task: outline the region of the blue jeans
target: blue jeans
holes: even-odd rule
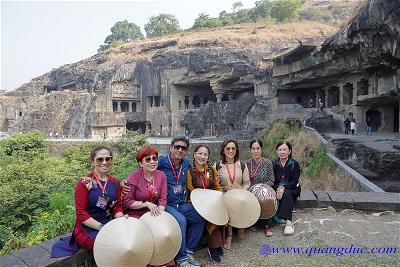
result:
[[[370,135],[372,131],[372,126],[367,126],[367,135]]]
[[[197,212],[191,204],[186,203],[176,206],[166,205],[166,212],[170,213],[177,221],[180,225],[182,237],[182,241],[180,249],[175,259],[178,263],[188,259],[187,253],[192,254],[196,248],[200,240],[203,233],[206,222]]]

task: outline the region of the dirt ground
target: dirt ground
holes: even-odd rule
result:
[[[274,228],[274,236],[266,238],[262,226],[257,226],[257,232],[246,231],[245,239],[239,241],[234,235],[231,251],[224,250],[224,255],[220,264],[214,264],[209,259],[206,249],[198,250],[194,255],[204,264],[201,266],[218,266],[222,267],[229,266],[400,266],[400,214],[392,212],[377,213],[369,212],[362,212],[351,210],[336,210],[330,207],[323,209],[305,209],[295,211],[293,219],[296,223],[294,236],[283,236],[284,225],[279,225]],[[271,248],[290,248],[297,247],[304,251],[298,253],[293,250],[289,253],[281,252],[271,252]]]

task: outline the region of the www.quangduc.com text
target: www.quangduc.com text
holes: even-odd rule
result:
[[[260,248],[260,253],[264,256],[276,254],[304,254],[308,256],[329,254],[337,256],[342,256],[356,254],[374,254],[378,255],[385,254],[395,254],[399,251],[400,254],[400,248],[394,247],[383,247],[375,246],[371,248],[367,247],[357,247],[352,244],[348,246],[316,247],[274,247],[267,244],[263,244]]]

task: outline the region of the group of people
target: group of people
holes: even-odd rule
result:
[[[357,134],[358,126],[358,125],[355,119],[354,118],[351,122],[347,117],[344,122],[345,130],[345,134],[347,135],[351,132],[352,135]],[[366,134],[369,135],[371,134],[372,130],[372,122],[371,118],[368,117],[366,121]]]
[[[351,122],[347,117],[344,122],[345,128],[345,134],[347,135],[351,132],[352,135],[357,134],[357,130],[358,126],[355,119],[354,118]]]
[[[235,140],[227,139],[221,144],[220,153],[220,159],[212,165],[209,163],[210,149],[206,144],[197,145],[194,149],[192,161],[186,157],[189,146],[189,140],[185,137],[176,137],[171,142],[168,156],[160,156],[154,147],[143,147],[137,152],[136,159],[139,164],[140,168],[132,172],[125,181],[119,182],[113,177],[108,175],[113,161],[113,153],[110,147],[102,146],[94,148],[90,156],[94,170],[85,177],[78,180],[75,191],[76,221],[72,235],[68,238],[61,240],[54,245],[52,253],[53,257],[71,255],[81,247],[89,250],[93,249],[95,237],[103,226],[113,218],[124,216],[131,216],[137,218],[149,211],[155,217],[163,211],[170,213],[177,221],[181,229],[182,241],[178,254],[167,266],[198,266],[202,264],[192,256],[206,228],[209,237],[207,250],[211,260],[219,264],[225,249],[231,249],[233,230],[231,225],[221,226],[213,225],[201,217],[190,202],[190,192],[197,188],[217,190],[222,192],[226,192],[232,189],[249,189],[251,185],[260,184],[266,184],[274,188],[279,204],[275,217],[275,221],[284,220],[286,224],[284,234],[289,235],[294,233],[294,226],[292,220],[293,203],[300,194],[301,188],[299,183],[300,171],[300,164],[292,158],[292,147],[290,143],[283,141],[278,143],[276,147],[277,158],[272,161],[262,156],[262,142],[257,139],[250,141],[251,159],[242,162],[239,158],[239,146]],[[264,227],[267,238],[272,235],[273,219],[259,220]],[[245,229],[236,229],[238,239],[244,239]]]

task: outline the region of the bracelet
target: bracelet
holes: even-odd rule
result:
[[[96,228],[96,230],[100,231],[103,227],[104,226],[101,222]]]

